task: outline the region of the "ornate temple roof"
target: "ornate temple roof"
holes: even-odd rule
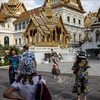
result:
[[[89,39],[88,31],[85,35],[84,40],[82,41],[87,42],[91,41],[90,37]]]
[[[99,18],[100,18],[100,7],[99,7],[96,17]]]
[[[2,22],[6,21],[5,16],[4,18],[3,14],[0,13],[0,21]]]
[[[40,15],[35,15],[34,13],[33,17],[31,14],[30,19],[28,25],[25,32],[24,31],[23,36],[27,33],[28,29],[30,26],[30,24],[33,24],[35,28],[36,28],[38,33],[43,34],[50,34],[54,31],[52,30],[55,30],[56,27],[61,27],[65,32],[66,36],[70,39],[71,39],[70,33],[68,33],[68,32],[64,26],[64,24],[62,20],[62,19],[61,15],[60,17],[55,15],[52,13],[52,9],[50,4],[50,0],[48,0],[46,5],[45,6],[44,5],[42,9],[41,7],[41,10],[39,14]],[[45,8],[45,12],[44,10]]]
[[[93,19],[95,19],[96,22],[96,20],[97,12],[91,12],[91,11],[85,16],[84,21],[85,28],[89,28],[92,23],[93,23]]]
[[[23,12],[27,11],[23,3],[18,0],[9,0],[8,3],[3,3],[1,4],[0,13],[1,13],[6,17],[4,18],[11,17],[19,17],[19,15]]]
[[[42,12],[40,16],[35,16],[35,15],[30,17],[30,19],[27,27],[26,30],[23,35],[25,35],[25,34],[28,30],[29,26],[30,28],[31,21],[34,25],[34,27],[37,27],[37,31],[42,34],[44,35],[45,34],[50,34],[55,28],[56,27],[58,26],[58,28],[60,24],[65,31],[66,32],[66,36],[69,38],[71,38],[70,34],[68,32],[65,28],[61,17],[55,16],[54,16],[50,19],[46,17]]]
[[[96,15],[97,19],[93,24],[92,22],[91,28],[100,28],[100,9],[99,7],[97,14]]]
[[[21,13],[17,20],[14,22],[14,24],[20,22],[25,21],[30,19],[30,15],[34,15],[34,14],[38,15],[41,9],[41,7],[37,8]]]
[[[9,0],[8,3],[8,5],[12,5],[10,6],[15,5],[16,6],[19,2],[20,4],[19,0]]]
[[[63,5],[64,6],[71,8],[80,12],[85,13],[84,9],[83,8],[80,0],[56,0],[58,1],[50,0],[54,3],[51,3],[52,8],[56,8]],[[45,6],[48,0],[45,0],[43,7],[44,6]]]

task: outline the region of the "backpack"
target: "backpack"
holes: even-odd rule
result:
[[[41,75],[38,75],[39,79],[39,84],[37,85],[37,89],[36,93],[35,100],[52,100],[51,94],[50,93],[46,85],[42,82],[41,81],[42,78]]]
[[[22,61],[24,65],[25,66],[31,65],[29,66],[33,65],[33,60],[31,54],[32,53],[27,52],[27,53],[23,55],[23,61]]]

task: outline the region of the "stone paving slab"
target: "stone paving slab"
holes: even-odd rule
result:
[[[53,100],[77,100],[76,94],[74,94],[70,91],[72,91],[72,89],[74,82],[74,75],[70,74],[61,74],[60,76],[60,80],[54,79],[53,80],[53,75],[52,77],[51,73],[47,72],[39,72],[37,73],[41,74],[44,78],[51,93]],[[88,99],[86,100],[100,100],[100,77],[98,76],[89,76],[89,92]],[[2,96],[3,91],[9,86],[8,73],[8,69],[0,69],[0,100],[9,100],[4,98]]]
[[[89,60],[89,65],[92,67],[88,69],[89,73],[89,75],[100,76],[100,60]],[[70,63],[59,63],[59,68],[60,66],[61,73],[71,73],[72,74],[73,73],[71,69],[73,65],[74,62]],[[51,72],[52,68],[53,63],[52,65],[52,63],[48,64],[39,64],[37,69],[38,71]]]
[[[89,75],[100,76],[100,60],[89,60],[89,64],[91,67],[92,68],[88,69],[89,73]],[[65,63],[61,62],[63,63],[59,63],[59,68],[60,66],[61,73],[65,73],[65,74],[69,73],[72,74],[73,73],[71,69],[73,65],[74,62],[70,63]],[[47,72],[51,72],[53,63],[49,63],[51,64],[38,64],[37,70],[40,71]],[[2,66],[4,67],[0,67],[1,68],[9,69],[8,68],[8,66]]]

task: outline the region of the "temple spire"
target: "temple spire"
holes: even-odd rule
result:
[[[51,3],[52,0],[45,0],[46,5],[45,6],[45,13],[48,18],[51,18],[53,14],[52,12]]]
[[[8,5],[10,5],[14,6],[18,4],[19,2],[19,0],[9,0],[8,3]]]

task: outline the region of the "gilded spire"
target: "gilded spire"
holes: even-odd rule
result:
[[[17,5],[19,2],[19,0],[9,0],[8,3],[8,5]]]
[[[53,14],[52,12],[51,3],[52,0],[45,0],[46,5],[45,5],[44,9],[45,7],[45,13],[48,18],[51,18]]]
[[[51,3],[51,0],[48,0],[48,3]]]

